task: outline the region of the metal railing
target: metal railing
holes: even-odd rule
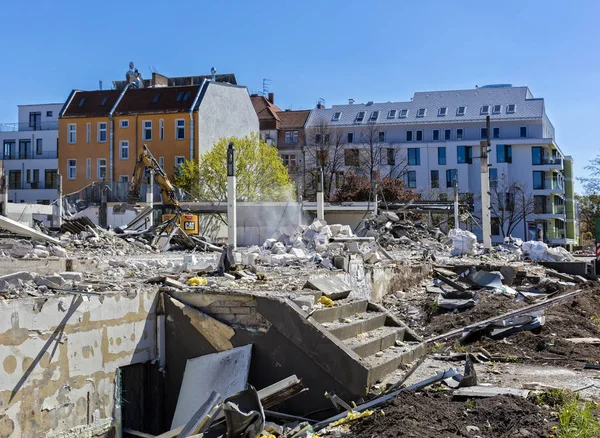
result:
[[[534,209],[533,214],[565,214],[565,205],[560,205],[554,204],[551,202],[544,204],[534,204]]]
[[[46,121],[48,122],[26,123],[0,123],[0,132],[8,132],[29,131],[33,131],[58,130],[58,121]]]
[[[20,181],[9,182],[9,190],[25,190],[48,189],[52,189],[57,190],[57,183],[54,181],[49,181],[27,182],[23,183]]]
[[[550,239],[565,239],[566,237],[566,231],[564,230],[554,230],[546,233],[545,238]]]
[[[58,155],[57,151],[50,151],[39,153],[33,153],[29,151],[26,153],[16,153],[6,154],[3,156],[3,160],[12,160],[33,159],[56,159]]]

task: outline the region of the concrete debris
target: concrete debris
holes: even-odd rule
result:
[[[529,241],[522,244],[523,255],[530,260],[539,261],[573,261],[574,257],[565,249],[561,247],[550,248],[546,243],[538,241]]]

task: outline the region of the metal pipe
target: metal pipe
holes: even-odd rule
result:
[[[329,242],[341,242],[339,243],[348,242],[370,242],[375,241],[375,237],[333,237],[329,239]]]

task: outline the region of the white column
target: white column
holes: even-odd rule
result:
[[[62,174],[57,174],[57,202],[55,212],[56,216],[53,221],[53,226],[59,228],[60,228],[62,224],[63,204],[63,199],[62,178]]]
[[[322,168],[319,174],[319,179],[317,189],[317,219],[324,220],[324,196],[323,185],[324,181]]]
[[[237,247],[237,228],[236,205],[236,187],[235,164],[235,151],[233,143],[229,143],[227,155],[227,171],[228,175],[227,192],[228,192],[227,199],[227,209],[228,231],[228,245],[234,249]]]
[[[481,187],[482,224],[483,246],[487,249],[491,249],[491,227],[490,204],[489,170],[488,165],[488,147],[486,141],[482,141],[480,145],[480,165]]]
[[[154,170],[150,169],[149,173],[148,188],[146,194],[146,201],[147,205],[151,208],[153,208],[153,198],[154,176]],[[153,213],[151,213],[148,218],[148,227],[151,227],[153,224]]]

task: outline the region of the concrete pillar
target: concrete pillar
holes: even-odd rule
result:
[[[454,227],[457,229],[461,228],[460,227],[459,218],[459,206],[458,185],[458,180],[454,180],[454,223],[455,221]]]
[[[237,246],[237,228],[236,205],[236,186],[235,163],[235,151],[233,143],[231,141],[228,146],[227,157],[227,166],[228,178],[227,189],[228,193],[227,198],[227,208],[228,230],[228,243],[231,248],[235,249]]]
[[[490,204],[489,170],[488,165],[488,145],[487,141],[482,141],[480,145],[480,166],[481,188],[482,223],[482,232],[484,248],[491,249],[491,227]]]
[[[2,201],[1,199],[2,205],[2,214],[6,216],[7,216],[8,204],[8,183],[6,175],[3,169],[1,177],[1,191]]]
[[[319,179],[317,189],[317,219],[324,220],[324,187],[323,189],[324,182],[324,178],[322,168],[319,173]]]
[[[154,177],[154,170],[150,168],[149,174],[148,187],[146,195],[146,201],[147,205],[151,208],[153,208],[153,199]],[[148,225],[146,226],[151,227],[153,224],[153,214],[151,213],[148,218]]]
[[[62,178],[62,174],[57,174],[57,201],[56,206],[53,210],[54,215],[53,220],[53,226],[59,228],[62,226],[63,206],[63,201]]]

